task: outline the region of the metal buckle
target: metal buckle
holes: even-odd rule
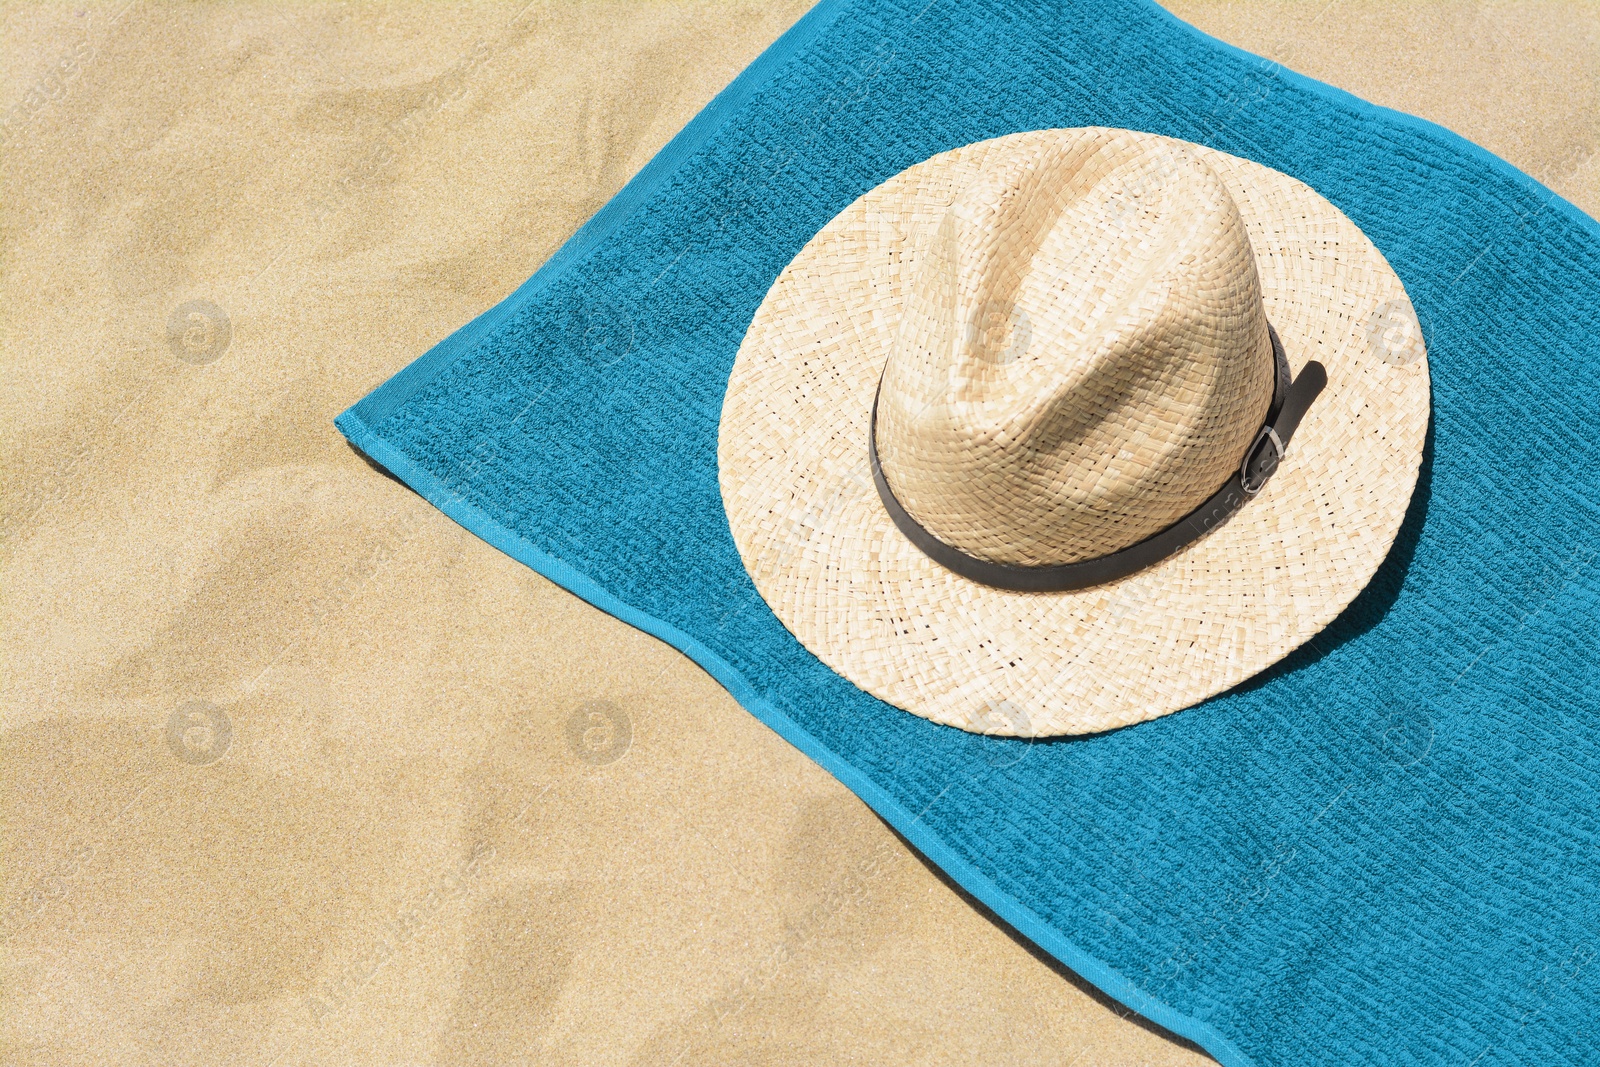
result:
[[[1260,492],[1280,464],[1285,451],[1282,441],[1271,426],[1265,426],[1260,432],[1242,461],[1240,471],[1240,483],[1245,495],[1253,497]]]

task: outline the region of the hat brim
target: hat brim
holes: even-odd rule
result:
[[[1296,373],[1313,358],[1325,366],[1330,383],[1305,417],[1282,464],[1264,490],[1223,525],[1175,556],[1120,581],[1066,593],[1011,593],[961,578],[925,557],[896,529],[873,487],[866,443],[872,400],[923,245],[960,189],[1004,154],[1037,147],[1036,139],[1088,136],[1082,129],[1016,134],[955,149],[913,166],[862,196],[819,231],[774,282],[746,334],[731,373],[719,431],[719,480],[733,538],[755,586],[784,625],[821,660],[872,695],[930,720],[981,733],[1036,737],[1097,732],[1169,714],[1232,687],[1277,661],[1327,626],[1368,583],[1394,542],[1416,483],[1429,414],[1430,383],[1421,330],[1397,275],[1357,226],[1307,185],[1267,167],[1200,146],[1188,146],[1216,171],[1238,203],[1255,255],[1265,307]]]

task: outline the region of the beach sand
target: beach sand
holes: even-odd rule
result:
[[[6,383],[0,401],[0,714],[4,896],[0,900],[0,1063],[20,1065],[1015,1063],[1180,1065],[1206,1058],[1118,1007],[1005,928],[917,856],[845,788],[755,720],[685,657],[581,602],[468,534],[345,445],[331,418],[521,282],[808,5],[804,2],[369,2],[172,6],[120,1],[1,6],[0,331]],[[1435,119],[1500,154],[1592,214],[1600,213],[1600,4],[1565,0],[1308,5],[1281,0],[1183,1],[1172,10],[1212,34],[1383,104]]]

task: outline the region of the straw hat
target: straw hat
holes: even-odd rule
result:
[[[1415,485],[1429,411],[1429,377],[1419,326],[1397,276],[1355,225],[1314,191],[1283,173],[1203,147],[1129,130],[1085,129],[1021,133],[952,150],[911,167],[858,199],[811,240],[772,285],[737,352],[719,434],[719,480],[733,538],[756,588],[793,635],[832,668],[886,702],[938,722],[977,732],[1031,736],[1097,732],[1182,710],[1259,672],[1323,629],[1368,582],[1393,543]]]

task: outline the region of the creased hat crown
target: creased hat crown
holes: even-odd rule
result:
[[[940,540],[978,558],[1024,566],[1071,563],[1116,552],[1170,526],[1211,496],[1238,466],[1270,406],[1275,370],[1254,257],[1238,208],[1215,172],[1179,144],[1109,130],[1008,158],[959,191],[922,255],[879,394],[877,441],[885,477],[906,511]]]

